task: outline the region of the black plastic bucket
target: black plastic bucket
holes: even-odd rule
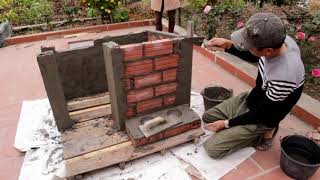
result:
[[[201,94],[203,97],[205,109],[206,111],[211,108],[232,97],[233,95],[233,90],[231,89],[227,89],[223,87],[214,85],[209,85],[211,86],[208,86],[202,90]]]
[[[299,180],[306,180],[310,177],[316,172],[320,165],[320,147],[313,141],[303,136],[297,135],[285,136],[281,141],[281,153],[280,166],[286,175],[292,178]]]

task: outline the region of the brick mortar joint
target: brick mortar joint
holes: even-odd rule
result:
[[[167,97],[171,96],[175,96],[175,98],[177,94],[175,90],[174,92],[172,92],[156,96],[155,96],[151,98],[146,99],[139,101],[135,102],[127,103],[129,108],[130,105],[136,104],[140,102],[141,102],[157,99],[163,99],[163,100]]]
[[[125,91],[128,97],[129,93],[130,92],[141,91],[152,88],[154,92],[154,97],[158,97],[163,95],[160,95],[156,96],[155,93],[157,87],[168,85],[172,84],[176,84],[176,89],[179,87],[179,83],[176,81],[167,81],[169,82],[158,83],[160,84],[155,84],[151,85],[138,88],[135,88],[128,90]],[[178,90],[174,90],[176,91]]]

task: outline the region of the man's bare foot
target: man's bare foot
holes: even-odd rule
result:
[[[269,150],[272,146],[273,141],[273,137],[272,139],[267,139],[263,140],[263,141],[260,145],[256,146],[256,149],[260,151],[265,151]]]
[[[260,145],[256,146],[256,149],[261,151],[265,151],[270,149],[271,148],[274,137],[277,132],[276,133],[277,129],[278,128],[275,128],[271,130],[265,133],[264,133],[263,137],[263,141]]]

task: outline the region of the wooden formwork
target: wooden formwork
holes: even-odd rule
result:
[[[67,105],[69,110],[70,118],[77,121],[70,130],[62,131],[63,151],[66,167],[67,177],[78,175],[87,172],[109,166],[118,164],[120,168],[124,168],[125,162],[154,153],[159,152],[163,154],[164,150],[189,141],[195,140],[204,133],[201,128],[191,130],[175,136],[150,144],[138,147],[135,147],[125,131],[116,131],[113,127],[113,122],[110,117],[111,117],[109,94],[108,92],[84,98],[79,98],[68,102]]]
[[[117,164],[123,169],[126,162],[156,152],[163,152],[169,148],[198,138],[203,132],[200,126],[200,120],[198,117],[192,128],[186,126],[171,128],[169,132],[163,131],[168,135],[152,140],[147,140],[149,144],[137,147],[125,130],[124,121],[129,119],[125,117],[119,116],[115,108],[117,102],[122,102],[123,98],[119,100],[119,90],[122,88],[116,86],[122,79],[116,79],[112,77],[119,78],[118,74],[106,71],[106,67],[110,60],[103,50],[103,43],[110,42],[114,42],[120,45],[124,45],[132,43],[141,43],[161,37],[174,38],[183,38],[178,35],[154,31],[149,31],[113,37],[106,37],[94,41],[92,46],[57,52],[53,47],[42,48],[42,52],[38,57],[38,63],[55,119],[58,128],[62,135],[63,150],[63,154],[66,166],[66,173],[67,177],[73,176],[101,168]],[[188,74],[189,79],[183,74],[178,81],[188,88],[184,91],[177,91],[178,97],[185,95],[184,101],[181,100],[171,106],[172,107],[183,104],[188,105],[190,101],[186,96],[190,95],[191,81],[191,74]],[[182,53],[182,57],[190,61],[181,61],[191,63],[192,51],[192,45],[188,43],[187,53]],[[190,38],[183,41],[190,43],[203,40],[200,38]],[[177,43],[175,47],[180,48],[185,48],[184,44]],[[183,68],[178,72],[187,73],[192,73]],[[123,112],[125,106],[117,106]],[[109,83],[111,78],[114,83]],[[118,59],[123,57],[117,55]]]

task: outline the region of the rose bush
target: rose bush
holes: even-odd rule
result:
[[[305,39],[305,33],[303,32],[298,32],[296,36],[297,40],[301,41]]]
[[[313,69],[311,74],[312,74],[313,77],[315,77],[319,78],[320,76],[320,69]]]
[[[237,28],[240,29],[244,27],[245,27],[245,23],[242,21],[238,21],[237,24]]]

